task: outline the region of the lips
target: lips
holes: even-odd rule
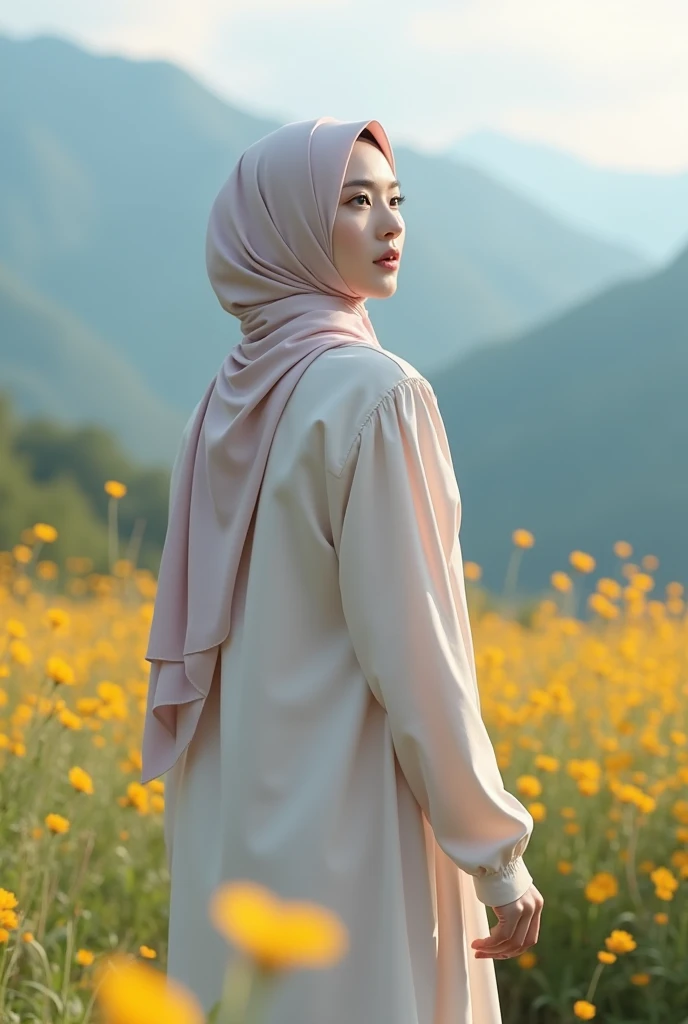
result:
[[[396,250],[388,250],[383,256],[373,262],[377,263],[391,261],[398,261],[399,257],[399,252]]]

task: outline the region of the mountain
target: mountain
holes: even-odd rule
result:
[[[75,425],[86,421],[109,428],[137,459],[153,461],[176,446],[184,424],[184,417],[151,392],[132,365],[93,330],[87,327],[73,314],[37,293],[18,279],[7,267],[0,264],[0,385],[12,395],[15,408],[24,416],[41,416],[65,424]]]
[[[664,268],[640,280],[617,284],[588,302],[508,342],[487,345],[431,376],[446,427],[463,501],[462,546],[467,556],[483,564],[487,586],[498,587],[503,583],[514,528],[524,527],[535,533],[536,545],[525,553],[519,582],[531,590],[546,586],[551,571],[568,568],[568,553],[575,548],[587,551],[599,561],[596,575],[615,573],[614,541],[624,539],[634,545],[634,559],[653,553],[661,560],[657,580],[688,580],[688,546],[684,543],[688,510],[688,402],[688,248]]]
[[[481,130],[466,134],[447,150],[445,155],[472,166],[533,201],[569,226],[642,253],[655,263],[664,263],[680,251],[688,238],[688,171],[664,174],[641,171],[634,172],[596,166],[560,149],[489,130]]]
[[[221,309],[205,273],[204,239],[211,204],[243,149],[279,125],[233,108],[175,65],[162,61],[138,61],[90,53],[57,37],[41,36],[28,40],[0,39],[0,259],[26,287],[73,315],[133,368],[149,391],[168,406],[188,415],[229,349],[240,337],[237,322]],[[484,173],[442,157],[421,155],[401,145],[397,151],[399,176],[409,199],[404,208],[408,234],[397,294],[389,301],[371,303],[371,311],[381,343],[428,371],[489,338],[518,332],[596,293],[614,281],[646,272],[649,262],[626,247],[614,246],[576,231]]]

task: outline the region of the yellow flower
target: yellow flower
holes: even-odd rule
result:
[[[531,532],[525,529],[516,529],[512,534],[512,540],[515,546],[522,548],[532,548],[535,542],[534,536]]]
[[[138,961],[132,961],[122,955],[114,954],[103,963],[97,973],[96,986],[98,1001],[108,1024],[204,1024],[205,1016],[202,1008],[195,995],[174,979]]]
[[[92,952],[82,948],[77,951],[75,958],[77,963],[83,966],[90,966],[94,961],[95,957]]]
[[[615,962],[617,958],[615,954],[611,952],[600,950],[597,955],[599,961],[605,964],[611,964]]]
[[[551,773],[556,772],[559,768],[559,761],[557,758],[543,754],[538,754],[535,758],[534,762],[536,767]]]
[[[34,940],[34,936],[32,932],[28,931],[22,934],[22,941],[28,943]]]
[[[480,565],[472,561],[467,561],[464,565],[464,574],[466,579],[470,581],[477,581],[481,579],[482,575],[482,569]]]
[[[5,629],[9,636],[15,639],[24,639],[27,635],[27,629],[23,622],[15,618],[10,618],[6,620]]]
[[[141,945],[139,948],[140,955],[148,959],[156,959],[157,955],[156,951],[149,947],[145,945]]]
[[[551,574],[550,579],[553,588],[561,592],[569,592],[573,586],[573,582],[568,574],[562,571],[557,571]]]
[[[70,616],[65,610],[59,607],[51,607],[46,612],[45,618],[48,624],[56,631],[65,629],[70,624]]]
[[[650,981],[650,975],[644,972],[633,974],[630,977],[631,983],[635,985],[642,986],[647,985]]]
[[[58,656],[49,657],[46,663],[45,670],[46,675],[58,684],[67,685],[73,685],[75,681],[75,674],[73,670],[65,660]]]
[[[666,925],[669,919],[667,914],[664,912],[658,912],[654,914],[654,919],[657,924],[662,925]]]
[[[5,909],[0,911],[0,926],[7,929],[16,929],[19,924],[18,914],[13,909]]]
[[[126,495],[127,491],[126,485],[117,481],[111,480],[107,480],[104,486],[105,491],[111,498],[119,499]]]
[[[69,830],[70,824],[67,818],[55,813],[49,813],[45,819],[45,823],[49,830],[55,834],[60,834],[65,833]]]
[[[557,863],[557,868],[558,872],[564,875],[570,874],[573,869],[573,865],[569,861],[563,860],[559,860]]]
[[[615,877],[607,872],[599,872],[590,879],[585,888],[585,896],[590,902],[597,903],[601,903],[617,895],[618,891],[618,883]]]
[[[609,936],[605,940],[605,945],[610,952],[617,954],[621,954],[629,952],[636,948],[637,944],[630,933],[624,930],[614,929]]]
[[[8,943],[10,936],[10,932],[6,929],[0,927],[0,943]]]
[[[55,541],[58,535],[57,530],[52,526],[48,524],[39,522],[35,524],[32,529],[34,534],[37,539],[44,543],[51,543]]]
[[[631,557],[633,553],[633,549],[630,543],[623,541],[617,541],[613,547],[614,552],[619,558],[624,559]]]
[[[585,573],[589,573],[593,571],[596,565],[595,559],[590,555],[584,552],[576,550],[569,555],[569,561],[572,566],[580,572]]]
[[[545,820],[547,814],[546,805],[541,802],[533,802],[528,804],[527,808],[532,817],[535,822],[540,822]]]
[[[14,893],[1,887],[0,890],[0,910],[10,910],[16,907],[18,902]]]
[[[517,962],[520,967],[524,969],[531,969],[537,962],[537,955],[528,949],[517,958]]]
[[[666,890],[673,892],[678,888],[678,881],[670,870],[665,867],[661,866],[651,872],[650,877],[657,889]]]
[[[542,786],[539,780],[534,775],[520,775],[515,782],[519,793],[528,797],[538,797],[542,792]]]
[[[574,1013],[579,1019],[586,1020],[591,1020],[596,1014],[596,1006],[586,1000],[577,1000],[574,1004],[573,1009]]]
[[[88,794],[93,794],[94,790],[91,776],[84,770],[77,766],[73,766],[68,773],[69,780],[75,790]]]
[[[333,912],[310,902],[283,902],[263,886],[249,881],[222,884],[214,893],[209,904],[210,918],[216,930],[267,969],[276,970],[298,967],[323,967],[336,963],[348,948],[349,937],[345,926]]]
[[[82,729],[83,723],[80,717],[66,707],[58,713],[58,718],[61,724],[67,728],[76,731]]]
[[[621,592],[621,587],[617,580],[606,577],[602,577],[597,582],[596,586],[599,593],[611,600],[618,599]]]

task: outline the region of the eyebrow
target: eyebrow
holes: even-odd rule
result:
[[[355,179],[343,184],[342,189],[353,186],[362,187],[367,187],[374,189],[378,187],[376,182],[370,179]],[[399,181],[395,179],[388,184],[388,189],[396,188],[401,186]]]

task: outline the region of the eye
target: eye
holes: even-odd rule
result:
[[[397,204],[395,208],[398,209],[405,200],[407,196],[401,195],[393,197],[392,198],[397,200]],[[348,204],[354,203],[357,199],[364,199],[369,202],[367,195],[363,194],[355,196],[350,200]]]

